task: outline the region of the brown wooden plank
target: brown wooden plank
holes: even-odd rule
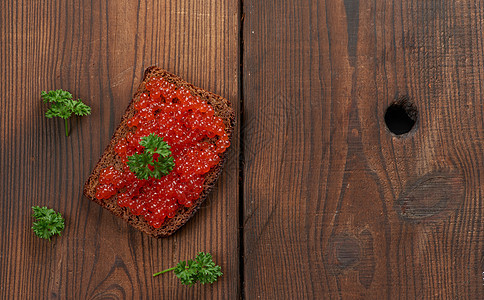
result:
[[[107,298],[150,299],[234,298],[239,294],[238,263],[238,137],[236,133],[225,171],[216,188],[200,211],[180,232],[167,239],[156,240],[134,230],[82,196],[82,186],[109,140],[143,74],[145,67],[156,64],[201,87],[226,97],[237,106],[239,61],[238,1],[63,1],[8,1],[0,3],[0,85],[1,103],[0,132],[1,212],[0,231],[0,294],[2,298],[76,299]],[[183,287],[173,274],[152,278],[151,273],[173,265],[178,261],[194,257],[198,251],[209,251],[223,268],[224,276],[214,285]],[[40,90],[66,88],[93,108],[92,116],[73,120],[70,138],[65,138],[62,121],[46,119],[43,115],[46,109],[41,103]],[[34,237],[31,231],[31,205],[46,205],[62,212],[68,221],[64,235],[49,242]]]
[[[481,258],[484,240],[482,213],[484,139],[483,86],[484,45],[483,36],[484,7],[480,1],[342,1],[265,1],[245,0],[243,104],[244,170],[244,282],[246,299],[484,299]],[[383,116],[388,106],[397,99],[408,99],[418,109],[418,120],[414,131],[403,137],[395,137],[387,130]]]

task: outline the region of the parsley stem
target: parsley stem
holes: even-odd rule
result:
[[[171,267],[173,268],[166,269],[160,272],[155,273],[154,272],[153,277],[155,277],[162,274],[167,272],[172,271],[176,268],[175,267]]]
[[[67,119],[63,119],[65,120],[65,127],[66,137],[68,137],[68,120]]]

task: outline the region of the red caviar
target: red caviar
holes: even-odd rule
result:
[[[126,123],[132,130],[125,138],[121,139],[115,147],[115,151],[120,157],[123,164],[122,170],[111,166],[102,170],[100,174],[96,195],[97,199],[108,199],[116,194],[118,206],[129,208],[132,214],[142,216],[153,228],[159,228],[167,218],[172,218],[181,206],[190,207],[203,191],[204,175],[220,162],[220,156],[230,144],[223,120],[215,115],[212,107],[200,98],[191,94],[186,88],[179,88],[163,79],[154,77],[146,85],[147,92],[141,94],[135,105],[136,114]],[[175,163],[175,167],[170,173],[160,179],[150,178],[146,180],[139,179],[131,172],[126,164],[128,157],[143,150],[139,143],[142,137],[147,136],[152,133],[158,135],[171,146],[171,150]]]

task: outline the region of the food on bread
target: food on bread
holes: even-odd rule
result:
[[[172,234],[189,220],[198,209],[215,183],[220,172],[229,145],[235,121],[234,112],[228,100],[188,83],[179,77],[157,67],[151,67],[146,70],[142,81],[104,153],[85,184],[84,194],[89,198],[138,229],[155,237],[164,237]],[[175,163],[170,172],[156,172],[155,167],[160,166],[159,161],[168,157]],[[135,172],[136,166],[147,171],[139,173]],[[160,139],[169,146],[162,146]],[[154,142],[146,141],[150,136]],[[157,151],[163,147],[165,152]]]

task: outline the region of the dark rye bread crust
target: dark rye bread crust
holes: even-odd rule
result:
[[[119,125],[115,131],[109,144],[85,184],[83,192],[85,196],[124,220],[136,229],[158,238],[162,237],[166,237],[172,234],[187,222],[195,213],[206,198],[215,184],[218,177],[221,172],[223,164],[225,160],[227,151],[223,153],[219,164],[211,169],[205,176],[204,188],[200,197],[195,201],[193,206],[189,208],[183,207],[179,209],[174,217],[166,220],[160,228],[156,229],[150,226],[142,217],[131,214],[128,209],[117,205],[117,195],[105,200],[100,200],[95,197],[96,189],[99,182],[99,175],[101,170],[109,166],[113,166],[118,170],[122,168],[122,163],[118,155],[115,153],[114,148],[118,141],[126,136],[128,132],[134,131],[127,126],[127,122],[135,113],[134,105],[139,99],[140,94],[147,91],[145,87],[146,82],[153,77],[161,77],[179,87],[186,87],[194,96],[198,96],[213,107],[216,115],[222,119],[226,127],[226,132],[231,139],[235,123],[235,115],[230,102],[222,97],[194,86],[177,76],[155,66],[151,66],[145,71],[143,80],[139,86]]]

